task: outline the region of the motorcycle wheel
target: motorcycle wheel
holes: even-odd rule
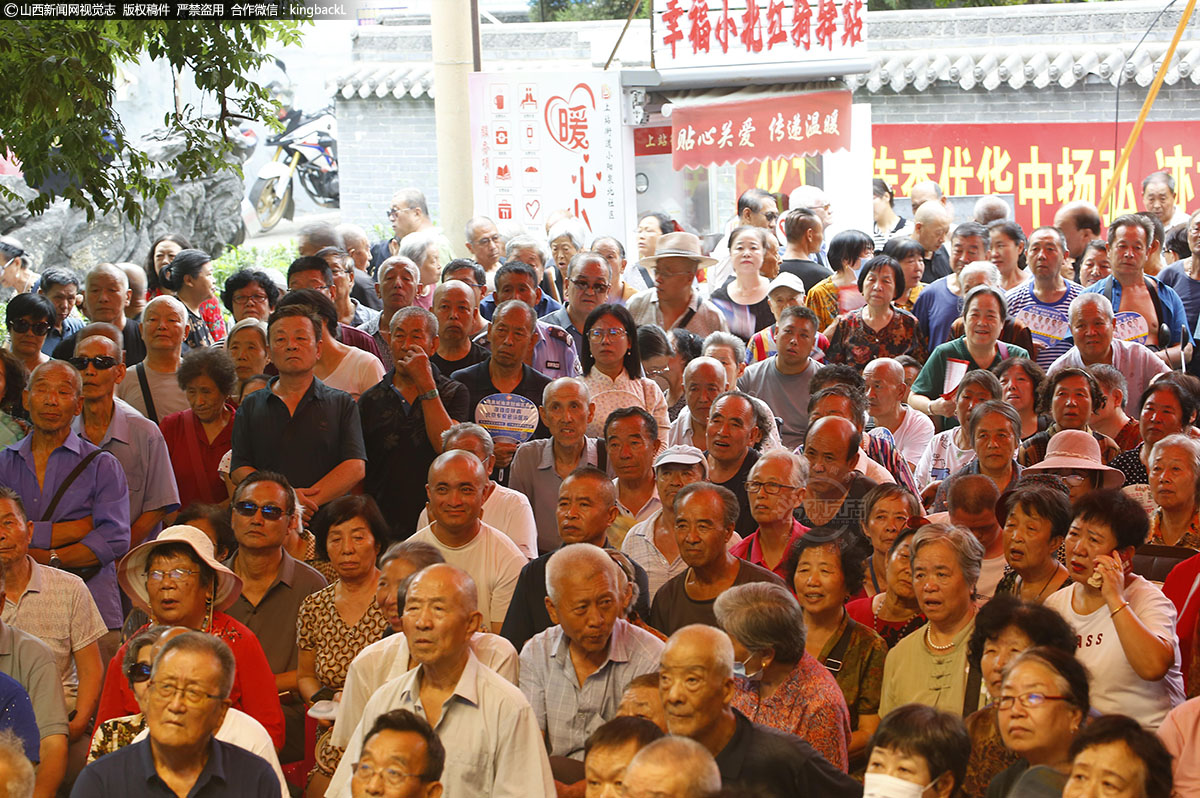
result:
[[[265,179],[261,178],[256,180],[251,190],[250,200],[254,208],[261,227],[262,231],[270,230],[279,223],[283,216],[291,198],[292,186],[290,180],[282,194],[277,192],[278,178]]]

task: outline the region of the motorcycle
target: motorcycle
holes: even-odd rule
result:
[[[338,208],[340,204],[337,153],[336,121],[332,105],[310,116],[292,107],[291,90],[273,81],[271,87],[280,101],[279,119],[285,123],[284,131],[266,139],[265,144],[276,148],[272,160],[261,168],[251,189],[249,199],[262,230],[270,230],[285,217],[291,219],[294,214],[293,177],[297,180],[311,199],[322,208]]]

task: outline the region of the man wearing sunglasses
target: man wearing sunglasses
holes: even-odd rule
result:
[[[131,525],[130,532],[131,547],[161,532],[163,518],[181,507],[167,444],[158,425],[144,417],[128,404],[116,400],[117,387],[127,375],[121,359],[122,353],[115,341],[116,330],[109,325],[89,325],[78,340],[75,356],[69,361],[79,373],[82,381],[82,413],[72,421],[72,430],[87,441],[114,455],[121,464],[128,481]]]
[[[582,330],[589,314],[597,307],[606,302],[610,287],[610,272],[607,261],[597,253],[583,252],[575,255],[568,264],[565,288],[566,306],[543,316],[540,320],[564,329],[573,337],[577,352],[584,352]]]
[[[126,310],[131,294],[129,280],[124,270],[111,264],[101,263],[87,272],[84,282],[84,314],[92,322],[103,322],[112,325],[122,332],[122,341],[125,365],[132,366],[139,363],[146,357],[146,347],[141,334],[140,323],[126,316]],[[55,349],[52,356],[60,360],[68,360],[73,356],[77,334],[65,337]]]

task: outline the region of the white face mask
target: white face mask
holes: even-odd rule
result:
[[[889,775],[880,773],[865,773],[863,798],[921,798],[929,785],[921,785]]]

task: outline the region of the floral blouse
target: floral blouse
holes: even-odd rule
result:
[[[826,355],[827,363],[843,363],[863,367],[876,358],[883,357],[894,358],[907,353],[923,363],[927,358],[927,348],[924,336],[915,317],[905,310],[894,308],[892,318],[882,329],[875,331],[866,323],[861,309],[838,317]]]
[[[962,789],[962,798],[985,798],[990,781],[999,773],[1020,759],[1018,755],[1009,751],[1004,745],[1000,735],[997,723],[997,710],[995,704],[989,704],[967,717],[965,721],[971,741],[971,750]]]
[[[833,281],[833,277],[826,277],[811,288],[806,297],[806,303],[814,312],[818,319],[818,332],[823,332],[838,316],[859,309],[866,303],[856,285],[839,288]]]
[[[1194,513],[1187,530],[1174,545],[1200,551],[1200,508]],[[1156,508],[1150,517],[1150,530],[1147,543],[1162,545],[1168,545],[1161,534],[1160,527],[1162,515],[1162,508]]]
[[[133,742],[134,738],[146,728],[146,720],[142,713],[109,719],[99,724],[93,736],[87,759],[88,764],[105,755],[111,753],[127,746]]]

